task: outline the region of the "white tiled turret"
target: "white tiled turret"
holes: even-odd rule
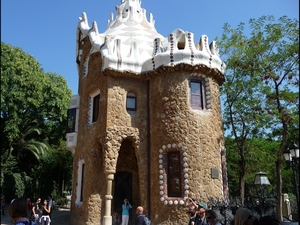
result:
[[[111,69],[122,71],[131,71],[134,73],[150,72],[161,66],[175,66],[176,64],[183,63],[191,65],[197,65],[201,64],[218,70],[223,74],[226,66],[219,57],[215,41],[208,45],[208,36],[202,35],[199,42],[195,43],[193,33],[177,29],[166,37],[164,37],[155,30],[152,14],[150,14],[149,22],[146,17],[146,10],[142,8],[140,0],[121,0],[121,5],[116,7],[117,14],[115,20],[112,13],[108,23],[108,28],[104,33],[99,34],[96,22],[92,22],[92,28],[88,24],[87,13],[83,13],[82,18],[79,18],[78,28],[81,32],[77,31],[77,40],[80,41],[88,35],[92,46],[90,50],[90,54],[97,52],[101,53],[103,63],[102,70]],[[81,50],[77,47],[77,53],[79,60]]]

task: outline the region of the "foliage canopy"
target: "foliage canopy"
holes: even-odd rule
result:
[[[58,147],[64,137],[67,111],[72,93],[63,77],[54,73],[45,73],[36,59],[32,56],[24,52],[19,48],[1,42],[1,135],[5,137],[1,143],[1,182],[7,176],[12,176],[6,180],[20,184],[18,190],[15,190],[15,194],[20,195],[25,191],[25,186],[20,183],[32,182],[28,177],[34,178],[31,173],[31,169],[37,167],[41,161],[47,154],[51,153],[51,149]]]

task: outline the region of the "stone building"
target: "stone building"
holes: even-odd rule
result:
[[[207,35],[201,35],[199,42],[195,42],[193,33],[177,29],[165,37],[156,31],[152,14],[148,20],[139,0],[121,0],[121,5],[116,7],[116,19],[112,13],[105,33],[99,33],[96,21],[89,25],[87,16],[84,12],[79,20],[77,32],[76,57],[79,79],[78,95],[72,97],[68,114],[69,131],[67,133],[67,149],[74,154],[74,167],[71,209],[71,225],[112,224],[112,214],[115,209],[121,213],[121,205],[126,197],[132,204],[130,224],[135,220],[135,208],[139,205],[143,206],[146,214],[154,225],[163,224],[186,224],[188,220],[184,204],[187,197],[196,197],[206,203],[209,197],[228,198],[225,151],[222,125],[219,87],[224,81],[225,64],[220,60],[215,42],[209,44]]]

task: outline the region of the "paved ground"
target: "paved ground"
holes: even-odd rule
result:
[[[69,225],[70,223],[70,209],[64,208],[61,208],[53,210],[51,218],[51,225]],[[1,215],[1,225],[13,225],[10,218],[9,217],[8,212],[6,207],[5,214],[6,215]]]

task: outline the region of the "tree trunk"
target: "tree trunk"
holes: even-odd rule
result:
[[[243,151],[240,152],[242,152],[241,156],[240,165],[240,178],[239,176],[240,180],[239,182],[240,186],[240,197],[243,205],[244,202],[245,194],[245,178],[246,164],[244,155]]]
[[[277,198],[278,196],[276,207],[277,214],[279,221],[283,221],[282,214],[282,174],[281,170],[282,166],[282,160],[280,156],[276,162],[276,173],[277,179],[276,188]],[[280,155],[279,153],[278,155]]]

